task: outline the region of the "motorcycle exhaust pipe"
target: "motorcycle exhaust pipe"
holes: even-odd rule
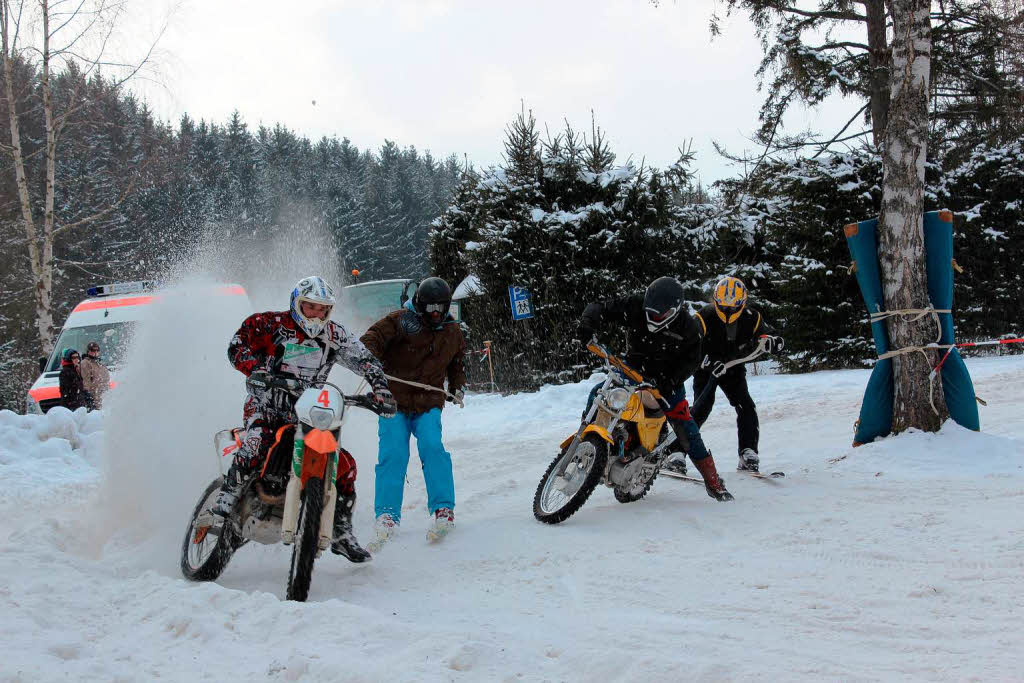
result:
[[[270,505],[280,505],[284,503],[286,496],[285,494],[273,495],[266,493],[261,482],[257,482],[254,486],[254,490],[258,498],[264,503]]]

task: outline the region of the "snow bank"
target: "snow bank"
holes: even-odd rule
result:
[[[862,473],[875,472],[877,476],[894,475],[911,480],[945,478],[977,479],[987,477],[1001,477],[1013,474],[1024,474],[1024,440],[971,431],[948,420],[938,433],[926,433],[915,430],[878,440],[855,449],[851,447],[847,452],[832,461],[841,469]]]
[[[63,407],[55,407],[44,415],[19,415],[7,410],[0,411],[0,480],[3,484],[5,503],[35,497],[40,490],[72,484],[93,483],[98,479],[98,466],[103,444],[103,421],[100,412],[88,413],[83,407],[73,413]]]

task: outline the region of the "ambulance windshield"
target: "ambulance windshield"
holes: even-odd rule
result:
[[[128,349],[135,326],[135,322],[117,322],[95,325],[89,325],[64,329],[58,339],[46,370],[48,372],[56,372],[60,370],[60,356],[65,348],[75,348],[84,358],[89,342],[96,341],[100,346],[100,362],[109,369],[115,369],[121,365]]]

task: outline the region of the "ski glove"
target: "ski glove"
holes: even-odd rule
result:
[[[270,389],[272,376],[269,372],[263,370],[255,370],[246,378],[246,387],[252,395],[262,396]]]
[[[464,408],[464,399],[465,393],[463,389],[458,389],[446,396],[446,400],[455,404],[459,406],[460,408]]]
[[[373,399],[379,415],[386,418],[391,418],[397,413],[397,405],[393,396],[390,390],[386,388],[381,388],[373,390]]]
[[[576,330],[576,337],[583,345],[587,345],[591,340],[595,334],[595,332],[590,326],[585,323],[580,323]]]
[[[766,340],[765,347],[767,352],[771,353],[783,350],[784,346],[784,339],[780,336],[765,335],[764,338]]]
[[[280,412],[288,412],[293,409],[294,399],[286,389],[271,386],[274,376],[269,372],[262,370],[256,370],[251,373],[245,382],[249,393],[258,399],[264,406]]]

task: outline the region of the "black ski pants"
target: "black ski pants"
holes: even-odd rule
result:
[[[716,387],[708,384],[717,383],[717,388],[721,388],[737,413],[738,445],[738,452],[748,447],[757,452],[759,439],[759,422],[755,404],[749,393],[745,366],[739,365],[731,368],[720,378],[714,379],[709,370],[701,369],[694,374],[693,382],[695,402],[690,413],[699,427],[704,425],[713,408],[716,396]]]

